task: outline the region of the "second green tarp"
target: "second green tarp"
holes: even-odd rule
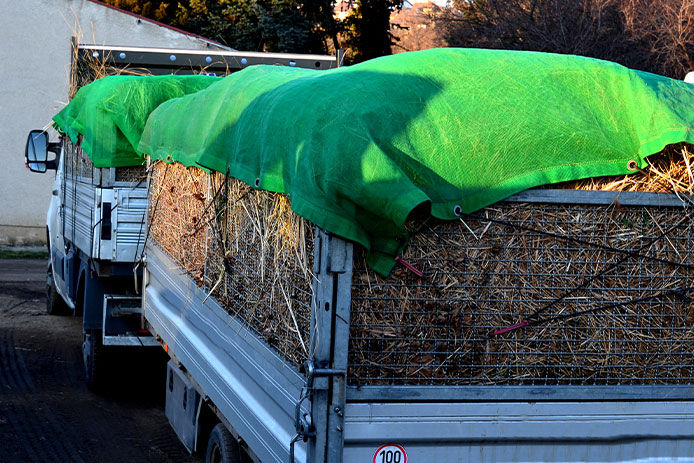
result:
[[[645,158],[670,143],[694,141],[694,85],[627,68],[611,62],[568,55],[471,49],[440,49],[384,57],[350,67],[321,71],[258,65],[232,75],[195,94],[162,103],[150,116],[138,148],[155,158],[199,166],[222,172],[262,189],[289,194],[293,211],[331,232],[357,242],[369,249],[369,264],[381,274],[387,274],[408,239],[403,224],[410,212],[421,203],[429,203],[433,217],[455,220],[460,213],[471,212],[533,186],[594,176],[625,174],[647,165]]]

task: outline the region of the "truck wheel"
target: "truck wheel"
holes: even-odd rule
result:
[[[82,348],[85,372],[85,379],[88,389],[94,391],[98,391],[103,387],[105,371],[104,366],[106,353],[105,348],[102,344],[101,330],[89,330],[84,335],[84,339]]]
[[[53,315],[64,315],[68,313],[69,309],[56,289],[55,285],[55,281],[53,276],[52,265],[49,265],[47,269],[46,284],[46,309],[48,314]]]
[[[205,463],[237,463],[241,462],[241,450],[239,445],[223,424],[219,423],[212,430],[209,437],[205,459]]]

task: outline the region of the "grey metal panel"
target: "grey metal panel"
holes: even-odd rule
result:
[[[311,327],[310,352],[312,352],[312,360],[318,368],[331,368],[330,362],[332,338],[333,282],[329,270],[330,236],[316,228],[314,246],[314,309],[311,316]],[[315,437],[309,440],[307,463],[326,463],[326,458],[328,446],[327,433],[329,409],[329,377],[318,377],[313,382],[313,391],[311,395],[311,419],[312,425],[315,430]]]
[[[196,438],[200,403],[201,403],[199,395],[192,384],[188,380],[183,372],[170,360],[167,365],[166,397],[165,408],[165,414],[175,432],[188,451],[192,453],[195,449]]]
[[[86,254],[92,256],[93,222],[93,217],[96,201],[96,187],[89,181],[74,180],[66,178],[65,198],[64,209],[65,231],[64,236]]]
[[[247,443],[260,460],[267,462],[286,462],[289,458],[289,443],[295,433],[294,424],[295,405],[303,385],[303,377],[262,342],[244,325],[231,316],[211,298],[204,301],[206,294],[155,246],[150,244],[147,248],[148,285],[145,296],[145,316],[154,333],[168,345],[169,351],[183,366],[234,429]],[[304,445],[299,443],[296,449],[296,461],[305,462],[306,454]]]
[[[99,185],[103,188],[112,188],[115,184],[116,172],[116,168],[95,168],[95,183]]]
[[[406,453],[408,463],[423,462],[450,463],[448,462],[481,463],[485,462],[494,463],[605,463],[609,462],[632,463],[676,463],[694,462],[692,442],[688,440],[674,439],[653,439],[641,440],[620,439],[616,440],[539,442],[535,441],[516,443],[500,442],[493,440],[487,442],[459,443],[435,442],[412,445],[405,443],[403,447]],[[372,462],[376,451],[381,446],[368,443],[361,443],[344,448],[344,460],[354,462]],[[381,459],[377,458],[375,463],[380,463]]]
[[[614,203],[626,206],[649,206],[672,207],[682,207],[692,204],[692,197],[685,195],[679,195],[668,193],[624,192],[559,189],[531,189],[523,191],[508,198],[503,201],[516,202],[551,203],[564,204],[609,205]]]
[[[659,402],[531,403],[482,403],[466,404],[444,403],[415,404],[411,403],[372,404],[346,404],[344,461],[371,461],[376,450],[381,444],[396,443],[402,445],[408,454],[408,461],[670,461],[676,458],[691,458],[694,453],[694,402]],[[637,460],[650,457],[656,460]]]
[[[144,223],[146,211],[148,206],[147,197],[147,184],[143,182],[135,186],[114,188],[114,196],[117,207],[113,212],[114,232],[113,238],[115,242],[113,260],[117,262],[134,262],[140,257],[144,243],[144,237],[147,228]]]
[[[347,389],[347,400],[354,402],[391,402],[395,401],[432,402],[449,401],[456,402],[505,401],[583,401],[626,400],[687,400],[694,397],[694,386],[690,385],[675,386],[657,385],[615,385],[591,386],[429,386],[383,385],[385,386],[352,386]]]

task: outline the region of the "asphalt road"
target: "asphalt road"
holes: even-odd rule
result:
[[[45,260],[12,260],[0,259],[0,462],[119,462],[200,462],[198,458],[191,457],[177,439],[166,419],[163,409],[164,373],[164,357],[129,358],[121,364],[114,366],[115,375],[112,383],[104,393],[96,394],[88,391],[83,381],[81,319],[69,316],[51,316],[45,312]]]

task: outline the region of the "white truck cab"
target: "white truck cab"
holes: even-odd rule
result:
[[[88,385],[94,388],[99,386],[101,368],[95,361],[104,357],[102,353],[114,346],[159,346],[143,327],[137,279],[141,278],[138,263],[142,258],[146,228],[144,224],[147,205],[147,184],[144,166],[124,168],[95,168],[83,150],[65,137],[55,143],[50,143],[46,131],[35,130],[30,132],[25,153],[26,165],[33,172],[44,173],[51,169],[56,171],[46,221],[47,242],[49,253],[47,268],[47,312],[54,315],[70,313],[83,316],[85,375]],[[48,160],[48,152],[56,153],[54,159]]]

